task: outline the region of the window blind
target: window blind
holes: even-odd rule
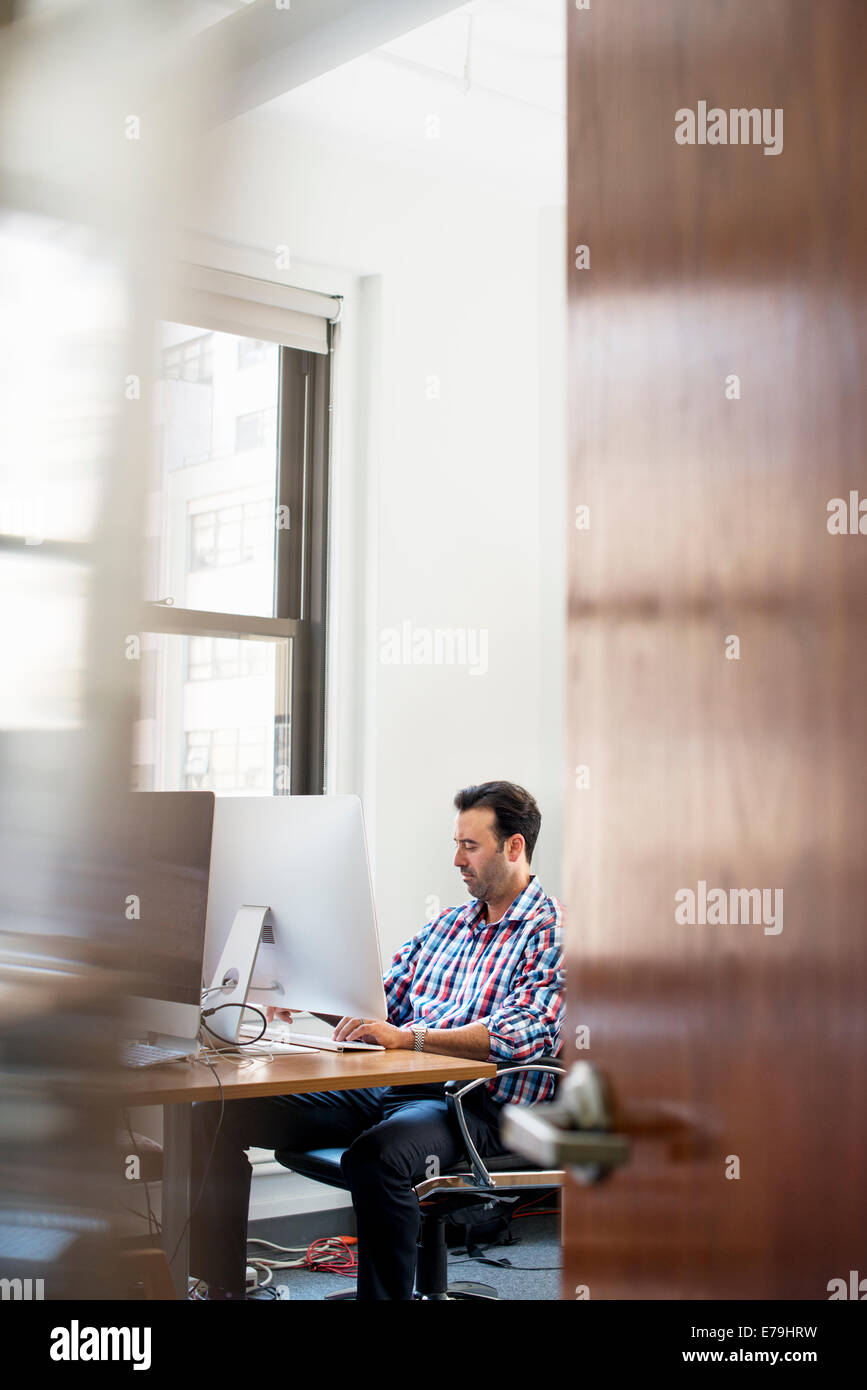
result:
[[[339,317],[341,298],[300,289],[253,277],[191,264],[181,267],[173,281],[165,287],[160,297],[160,317],[171,321],[277,343],[290,347],[324,354],[328,352],[328,324]]]

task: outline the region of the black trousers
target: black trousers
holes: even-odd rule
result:
[[[464,1157],[459,1128],[449,1115],[442,1082],[417,1086],[379,1087],[225,1102],[222,1126],[217,1130],[220,1102],[197,1103],[193,1106],[192,1201],[196,1204],[191,1225],[190,1272],[230,1297],[243,1299],[249,1200],[252,1168],[244,1150],[250,1147],[298,1152],[320,1147],[345,1147],[341,1167],[356,1210],[359,1300],[409,1300],[413,1296],[420,1208],[412,1186]],[[501,1105],[491,1100],[486,1087],[480,1086],[463,1101],[468,1129],[482,1157],[505,1152],[498,1130]],[[212,1145],[213,1150],[204,1188],[201,1181]]]

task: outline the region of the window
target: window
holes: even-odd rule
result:
[[[211,790],[224,793],[268,794],[271,790],[272,739],[267,728],[217,729],[188,731],[186,735],[186,754],[184,766],[184,790]]]
[[[259,562],[266,565],[271,562],[274,540],[274,531],[267,501],[261,500],[204,511],[193,512],[190,516],[190,570]]]
[[[324,789],[324,687],[327,461],[330,353],[278,346],[275,342],[165,321],[158,325],[155,454],[149,503],[147,585],[135,781],[141,789],[211,789],[221,794],[316,793]]]
[[[189,641],[187,679],[191,681],[202,680],[208,681],[237,679],[255,675],[267,675],[270,668],[269,655],[265,644],[252,641],[241,642],[203,637],[191,637]]]
[[[242,369],[267,361],[270,345],[262,340],[243,338],[238,341],[238,366]]]
[[[273,415],[272,411],[260,410],[237,416],[235,423],[235,448],[237,452],[259,448],[268,442],[269,428]]]
[[[205,333],[169,347],[164,348],[162,354],[162,378],[166,380],[183,380],[191,383],[210,384],[213,379],[213,333]]]
[[[281,349],[275,343],[263,343],[257,372],[239,371],[240,350],[248,340],[220,332],[201,334],[187,324],[160,324],[160,377],[157,384],[158,445],[152,477],[153,512],[159,519],[151,532],[147,598],[171,600],[174,607],[274,616],[275,555],[278,461],[277,419],[281,400]],[[195,346],[211,363],[207,382],[178,375],[177,353],[188,367]],[[245,574],[229,582],[218,572],[244,565]],[[307,354],[283,350],[296,364]],[[303,458],[287,466],[305,468]]]
[[[291,641],[259,638],[215,638],[198,635],[146,634],[141,666],[150,673],[146,689],[143,683],[134,765],[134,783],[139,790],[209,790],[229,794],[266,794],[290,790],[292,778]],[[303,724],[304,710],[297,715]]]

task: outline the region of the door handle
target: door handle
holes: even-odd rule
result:
[[[502,1138],[508,1147],[544,1168],[554,1169],[568,1167],[577,1181],[588,1184],[601,1182],[617,1167],[627,1162],[630,1155],[629,1141],[624,1135],[613,1132],[607,1086],[602,1074],[588,1061],[575,1062],[561,1082],[557,1101],[533,1107],[510,1103],[504,1107],[501,1119]]]

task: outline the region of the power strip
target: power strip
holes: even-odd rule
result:
[[[245,1274],[245,1286],[247,1294],[253,1291],[258,1287],[258,1276],[257,1272],[253,1267],[248,1265]]]

